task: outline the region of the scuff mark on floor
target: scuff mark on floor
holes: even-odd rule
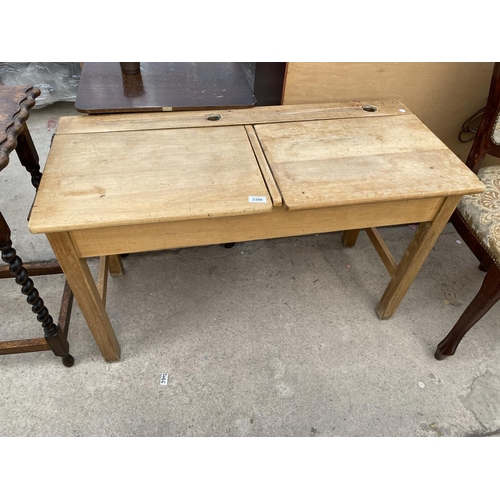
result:
[[[460,399],[466,409],[472,412],[478,422],[484,430],[480,435],[492,435],[498,432],[500,428],[500,375],[488,369],[485,373],[479,376],[472,382],[470,391],[468,395]]]

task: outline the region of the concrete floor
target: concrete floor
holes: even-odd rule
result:
[[[354,248],[342,248],[340,233],[242,243],[231,249],[215,246],[131,255],[124,260],[125,276],[109,279],[107,308],[122,348],[122,361],[110,364],[103,360],[76,304],[73,311],[69,339],[76,365],[68,369],[50,352],[0,356],[0,436],[488,436],[500,433],[500,307],[494,308],[464,339],[455,356],[439,363],[432,354],[479,288],[483,277],[471,252],[448,225],[392,319],[379,320],[374,310],[390,278],[364,232]],[[0,209],[13,229],[12,243],[25,262],[54,257],[45,237],[28,233],[26,220],[34,195],[29,176],[13,154],[9,165],[0,175]],[[42,331],[14,280],[0,280],[2,340],[42,336]],[[58,103],[32,112],[28,124],[44,165],[59,115],[78,115],[72,103]],[[57,318],[64,277],[60,276],[34,277],[35,284],[53,316]],[[396,258],[400,258],[415,230],[410,225],[380,229]],[[455,306],[446,299],[446,292],[454,292],[460,304]],[[161,374],[168,373],[168,385],[160,385]],[[96,260],[90,260],[91,269],[96,273]]]

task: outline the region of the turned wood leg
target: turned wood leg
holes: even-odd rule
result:
[[[26,124],[24,124],[22,132],[17,138],[17,143],[16,152],[21,163],[31,175],[31,181],[33,186],[38,189],[42,175],[40,171],[39,158]]]
[[[354,246],[356,242],[360,232],[360,229],[355,229],[353,230],[347,230],[343,232],[342,239],[342,243],[344,247],[350,247]]]
[[[47,237],[70,286],[76,300],[91,332],[105,360],[109,362],[120,361],[120,348],[103,302],[85,259],[80,258],[69,233],[62,233],[48,233]]]
[[[453,211],[460,200],[460,196],[447,197],[436,215],[433,221],[425,222],[420,223],[403,257],[395,270],[391,280],[382,297],[376,310],[379,318],[384,319],[391,317],[397,308],[434,245]]]
[[[441,360],[453,355],[462,339],[471,327],[475,325],[491,308],[500,298],[500,269],[494,264],[486,274],[481,287],[477,294],[465,310],[457,322],[449,333],[439,344],[435,353],[435,358]]]
[[[21,286],[21,292],[27,296],[27,301],[32,307],[32,312],[37,315],[37,319],[42,325],[45,335],[45,339],[55,355],[63,358],[63,363],[67,366],[71,366],[75,362],[69,352],[69,345],[67,341],[66,336],[62,334],[60,327],[54,323],[53,319],[34,285],[33,281],[29,276],[27,271],[12,245],[10,228],[0,212],[0,245],[1,257],[4,262],[9,265],[9,271],[15,278],[15,282]]]

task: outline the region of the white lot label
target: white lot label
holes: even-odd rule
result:
[[[161,374],[160,385],[167,385],[168,383],[168,374],[166,373]]]
[[[266,203],[266,196],[249,196],[248,201],[251,203]]]

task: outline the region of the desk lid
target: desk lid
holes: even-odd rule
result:
[[[32,232],[47,232],[215,217],[231,216],[272,211],[272,203],[244,126],[196,129],[146,130],[85,134],[55,135],[42,180],[32,211],[29,226]]]
[[[296,210],[397,200],[439,197],[480,192],[485,187],[453,152],[446,147],[415,115],[402,108],[399,114],[379,116],[374,112],[370,117],[303,121],[280,123],[259,124],[254,127],[282,195],[284,203],[289,210]]]
[[[399,101],[380,101],[368,105],[360,102],[262,107],[220,111],[214,114],[199,111],[175,113],[135,113],[61,118],[33,209],[29,226],[32,232],[49,232],[268,212],[284,204],[288,210],[296,210],[469,194],[484,191],[484,184],[415,116]]]

